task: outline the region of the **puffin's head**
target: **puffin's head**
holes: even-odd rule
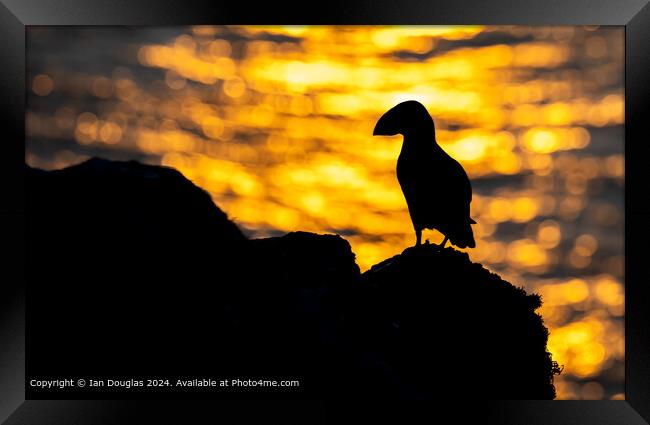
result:
[[[420,103],[414,100],[410,100],[398,104],[385,113],[377,122],[372,135],[379,135],[390,136],[400,134],[405,136],[410,135],[434,135],[435,132],[433,120],[424,106]]]

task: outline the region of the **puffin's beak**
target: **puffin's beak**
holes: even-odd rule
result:
[[[373,136],[380,135],[387,136],[391,136],[395,135],[399,133],[399,127],[396,122],[395,115],[394,111],[391,109],[384,114],[378,121],[373,131]]]

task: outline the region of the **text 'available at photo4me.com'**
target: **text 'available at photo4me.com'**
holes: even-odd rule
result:
[[[55,392],[73,389],[97,389],[104,390],[108,389],[125,390],[136,390],[146,389],[146,391],[157,390],[176,390],[185,388],[189,391],[200,392],[205,391],[210,392],[219,391],[228,392],[265,389],[271,390],[298,389],[302,385],[299,379],[277,379],[241,377],[229,378],[177,378],[173,379],[165,378],[161,379],[149,378],[117,378],[113,379],[83,378],[39,379],[30,379],[28,383],[30,388],[38,391]]]

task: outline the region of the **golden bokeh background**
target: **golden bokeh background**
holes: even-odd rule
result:
[[[276,235],[295,230],[338,233],[350,241],[362,271],[414,244],[413,228],[394,172],[402,137],[372,137],[373,126],[382,113],[402,100],[415,99],[426,105],[435,120],[439,145],[463,164],[472,181],[474,196],[471,209],[478,246],[468,254],[516,285],[542,294],[544,304],[540,311],[550,331],[548,348],[565,370],[556,380],[559,399],[623,398],[624,385],[624,259],[623,255],[624,117],[624,31],[622,27],[426,27],[320,26],[316,27],[202,26],[155,28],[29,28],[26,163],[46,169],[61,168],[94,156],[172,166],[210,193],[215,201],[251,238]],[[431,231],[423,236],[438,244],[443,236]]]

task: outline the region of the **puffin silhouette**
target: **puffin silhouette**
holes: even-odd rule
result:
[[[402,147],[397,163],[397,177],[405,197],[416,235],[416,247],[421,244],[422,229],[436,229],[445,236],[439,247],[444,248],[448,240],[454,245],[461,248],[475,248],[475,242],[471,225],[476,223],[470,216],[470,207],[472,192],[470,181],[463,167],[437,144],[435,137],[435,129],[433,120],[424,106],[417,101],[409,100],[396,105],[381,117],[374,128],[373,135],[391,136],[399,134],[404,135]]]

